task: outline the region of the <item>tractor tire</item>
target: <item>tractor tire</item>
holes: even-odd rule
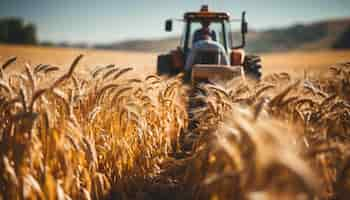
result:
[[[166,54],[162,55],[159,55],[157,59],[157,74],[160,75],[171,75],[172,71],[172,67],[171,62],[172,64],[172,58],[170,54]]]
[[[260,80],[262,75],[261,70],[262,66],[261,63],[261,59],[259,56],[253,55],[247,55],[244,60],[243,66],[245,74],[248,77],[255,80]]]

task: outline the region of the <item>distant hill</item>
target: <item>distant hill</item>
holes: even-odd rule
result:
[[[251,52],[266,52],[285,51],[297,49],[300,50],[312,50],[332,48],[350,48],[349,40],[350,30],[350,18],[346,19],[337,19],[324,21],[308,24],[297,24],[289,27],[272,29],[261,31],[250,31],[247,36],[247,50]],[[135,40],[109,44],[105,45],[96,45],[95,48],[132,51],[153,52],[164,52],[174,48],[179,44],[179,40],[176,36],[171,38],[168,38],[156,40]],[[237,33],[233,33],[234,38],[239,39],[241,34]]]
[[[346,31],[342,33],[333,44],[333,48],[344,49],[349,49],[350,47],[350,27],[348,27]]]
[[[156,52],[162,52],[167,51],[179,45],[179,38],[177,37],[170,37],[172,38],[167,38],[156,40],[132,40],[102,45],[96,45],[93,47],[100,49],[120,50],[129,51],[134,51],[149,52],[147,51]]]
[[[331,20],[325,21],[309,24],[299,24],[291,26],[286,28],[274,29],[258,32],[248,35],[248,43],[247,47],[249,51],[256,52],[265,52],[284,51],[297,49],[300,50],[313,50],[331,48],[335,47],[334,45],[336,42],[343,34],[346,30],[350,28],[350,19],[345,19]]]

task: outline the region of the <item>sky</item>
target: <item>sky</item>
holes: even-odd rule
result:
[[[40,41],[64,42],[106,43],[134,39],[147,39],[160,38],[172,36],[179,34],[182,27],[181,22],[173,24],[175,31],[171,33],[164,32],[164,21],[169,18],[181,18],[186,11],[197,11],[202,4],[208,4],[210,10],[225,11],[230,12],[232,17],[239,17],[244,9],[247,13],[247,18],[250,27],[258,30],[282,27],[298,23],[306,23],[333,18],[337,18],[350,17],[350,0],[98,0],[0,0],[0,17],[21,17],[28,23],[34,23],[37,27],[38,36]]]

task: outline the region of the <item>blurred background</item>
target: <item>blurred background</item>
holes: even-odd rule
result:
[[[197,11],[202,4],[209,4],[209,10],[230,12],[233,18],[240,18],[242,11],[246,10],[249,26],[248,43],[247,50],[253,52],[270,52],[295,50],[343,49],[350,48],[350,0],[313,0],[309,1],[301,0],[266,0],[262,1],[254,0],[239,1],[235,0],[172,0],[130,0],[126,1],[116,0],[95,1],[91,0],[76,0],[72,1],[64,0],[57,1],[53,0],[0,0],[0,43],[67,47],[90,48],[150,52],[162,52],[176,47],[183,25],[179,22],[174,24],[174,31],[170,33],[164,31],[164,21],[169,18],[181,18],[186,11]],[[232,34],[238,39],[240,34],[233,32]],[[238,22],[235,31],[239,28]]]

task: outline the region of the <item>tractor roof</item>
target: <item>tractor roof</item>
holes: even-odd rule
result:
[[[184,19],[187,20],[191,19],[206,20],[219,20],[223,19],[225,20],[229,20],[230,16],[230,14],[226,12],[213,12],[208,10],[208,6],[207,5],[203,5],[200,10],[199,12],[188,12],[184,14]]]

